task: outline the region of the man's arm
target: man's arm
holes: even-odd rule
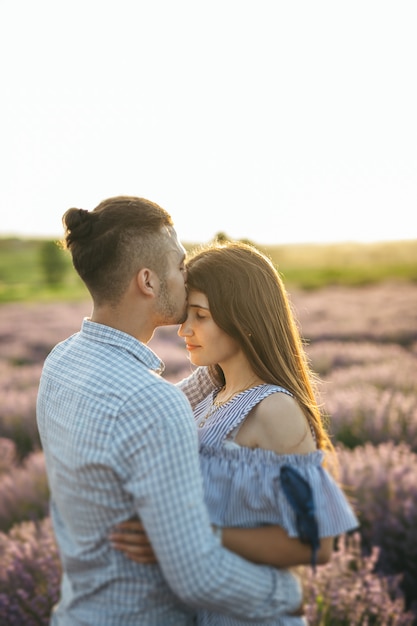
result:
[[[296,611],[301,603],[301,588],[296,578],[289,572],[282,572],[268,567],[251,564],[221,546],[219,540],[213,535],[204,501],[202,479],[199,465],[197,436],[191,410],[185,397],[170,385],[164,398],[156,408],[154,395],[150,389],[148,403],[142,392],[138,402],[137,412],[143,412],[143,400],[151,416],[152,426],[141,434],[140,453],[134,454],[132,441],[132,452],[125,451],[124,458],[130,458],[131,465],[126,475],[131,476],[127,486],[137,504],[137,512],[151,542],[159,564],[170,587],[185,602],[196,607],[203,607],[247,619],[262,620],[271,619],[280,614]]]
[[[221,384],[211,376],[207,367],[200,366],[189,376],[175,384],[187,397],[193,410],[197,405],[200,402],[210,393]]]

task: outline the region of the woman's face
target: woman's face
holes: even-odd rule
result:
[[[237,342],[217,326],[212,317],[206,295],[198,291],[189,291],[188,298],[187,319],[180,327],[177,334],[185,339],[186,348],[189,352],[191,362],[197,366],[205,366],[218,364],[222,365],[242,352]]]

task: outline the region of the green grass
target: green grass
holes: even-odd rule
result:
[[[318,288],[329,285],[340,285],[353,286],[364,285],[389,281],[406,281],[417,282],[417,240],[365,244],[351,243],[318,245],[310,244],[300,245],[270,246],[259,248],[269,255],[277,267],[286,283],[308,289]]]
[[[336,285],[357,286],[394,280],[417,282],[417,240],[410,240],[367,244],[355,243],[325,244],[299,244],[256,246],[262,251],[268,255],[277,267],[286,284],[306,289],[314,289],[330,285]],[[190,245],[188,249],[192,250],[194,246]]]
[[[40,259],[40,249],[45,240],[13,239],[2,238],[0,242],[0,302],[36,300],[70,300],[83,299],[88,296],[88,292],[73,268],[70,256],[66,251],[61,251],[67,267],[65,275],[61,284],[52,287],[47,283]]]
[[[280,272],[286,284],[305,289],[314,289],[329,285],[340,285],[357,286],[393,280],[417,282],[417,240],[367,244],[352,243],[338,244],[306,244],[266,246],[256,246],[270,257]],[[65,258],[66,268],[62,283],[52,288],[47,282],[40,259],[40,250],[45,239],[34,239],[0,238],[0,302],[35,300],[76,300],[88,297],[88,292],[74,270],[68,252],[60,251]],[[192,251],[198,244],[185,244],[186,249]]]

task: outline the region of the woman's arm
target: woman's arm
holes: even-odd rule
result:
[[[311,563],[312,551],[310,546],[301,542],[298,538],[289,537],[285,530],[281,526],[272,525],[255,528],[222,528],[222,542],[225,547],[246,559],[256,563],[270,565],[280,568],[287,568],[299,565],[307,565]],[[317,553],[317,564],[325,564],[330,560],[333,549],[334,537],[328,537],[320,539],[320,547]]]
[[[157,560],[151,544],[144,528],[140,521],[137,519],[127,520],[118,524],[111,534],[109,538],[114,548],[124,553],[129,558],[137,563],[146,564],[155,564]]]
[[[287,568],[299,565],[306,565],[311,563],[311,549],[308,545],[301,543],[299,539],[289,537],[285,530],[280,526],[273,525],[254,528],[237,528],[231,527],[222,529],[222,543],[226,548],[255,563],[269,565],[279,568]],[[141,523],[137,519],[121,523],[111,535],[112,546],[121,551],[132,560],[138,563],[146,564],[155,563],[156,559],[149,541]],[[321,545],[317,555],[317,564],[325,564],[330,560],[333,548],[333,537],[321,538]]]
[[[261,448],[271,450],[277,454],[307,454],[316,450],[316,445],[307,421],[295,399],[283,393],[274,393],[267,397],[254,408],[240,428],[235,440],[239,445],[251,448]],[[311,563],[312,551],[310,545],[303,543],[297,538],[289,537],[286,531],[281,526],[266,526],[252,529],[230,528],[223,528],[223,546],[254,562],[272,565],[280,568],[284,568]],[[316,556],[318,564],[324,564],[330,560],[333,548],[333,536],[320,539],[320,547]]]

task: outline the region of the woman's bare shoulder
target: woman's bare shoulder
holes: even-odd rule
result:
[[[278,453],[297,453],[301,454],[313,451],[315,446],[308,422],[299,404],[293,397],[281,392],[277,392],[270,395],[258,404],[253,411],[253,425],[259,438],[259,446],[274,450]]]

